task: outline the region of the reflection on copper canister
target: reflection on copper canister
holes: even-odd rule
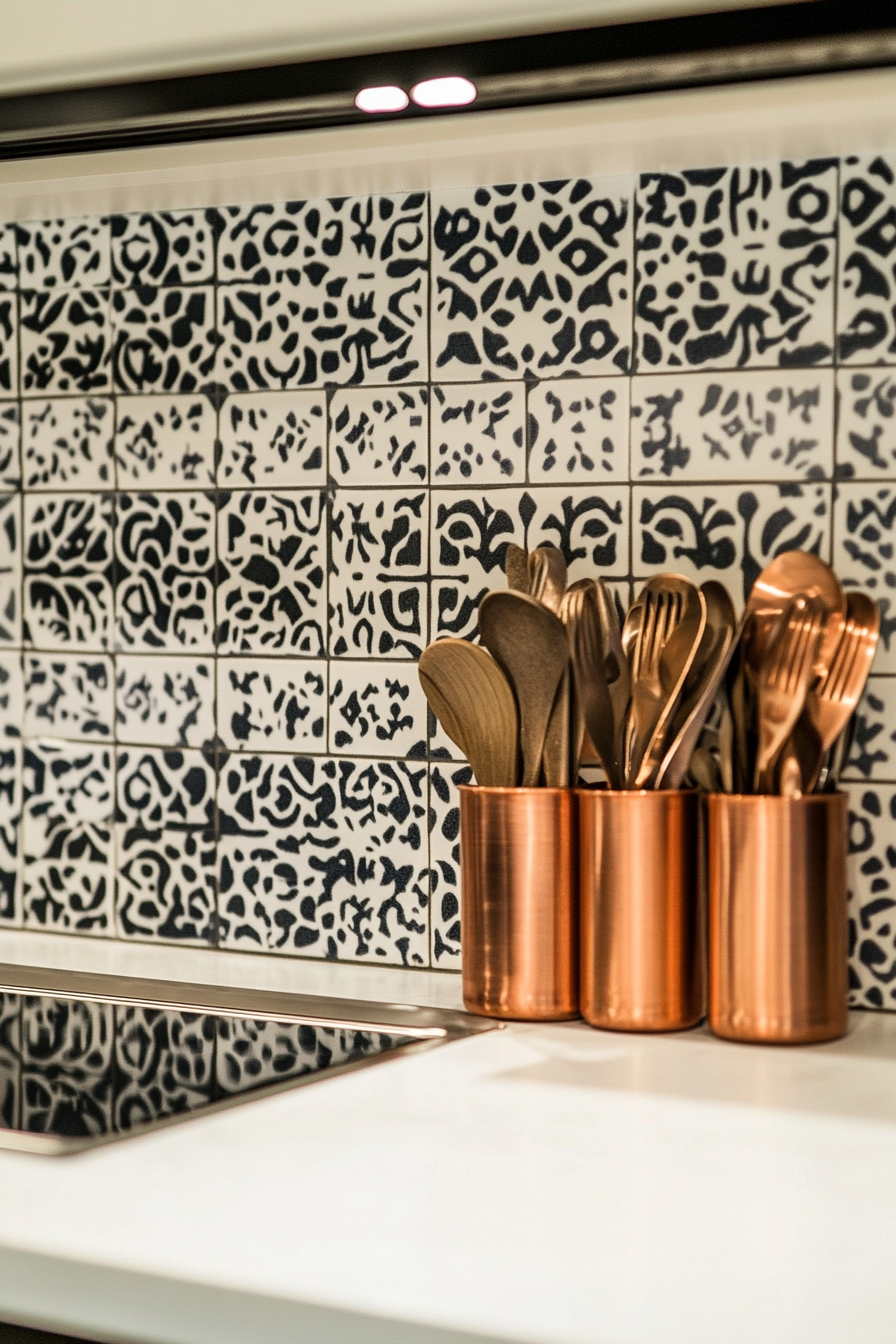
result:
[[[575,876],[575,820],[573,791],[559,788],[493,788],[461,786],[462,971],[464,1004],[468,1011],[492,1017],[528,1020],[558,1020],[578,1017],[578,951]]]
[[[582,934],[582,1014],[593,1027],[645,1032],[679,1030],[696,1024],[704,1015],[704,971],[699,844],[700,802],[694,791],[619,791],[578,789],[580,840],[580,883]]]
[[[708,801],[709,945],[710,986],[708,1019],[714,1033],[732,1040],[805,1044],[843,1036],[847,1026],[847,887],[846,876],[847,800],[845,794],[819,794],[793,799],[777,796],[710,795]]]

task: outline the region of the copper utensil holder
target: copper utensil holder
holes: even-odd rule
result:
[[[737,1041],[796,1044],[832,1040],[844,1034],[847,1027],[847,801],[845,793],[812,795],[794,799],[777,796],[709,795],[708,800],[709,959],[709,1025],[718,1036]]]
[[[697,791],[624,791],[579,789],[577,793],[579,809],[581,926],[581,1012],[592,1026],[617,1030],[655,1032],[678,1030],[695,1025],[704,1015],[705,988],[701,894],[700,801]]]
[[[470,1012],[491,1017],[538,1021],[560,1020],[578,1017],[578,927],[575,876],[576,832],[573,792],[562,788],[509,788],[461,786],[460,827],[462,910],[462,972],[464,1005]]]

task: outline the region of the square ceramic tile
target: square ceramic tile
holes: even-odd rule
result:
[[[118,824],[115,829],[117,840],[117,885],[116,908],[118,937],[183,942],[203,945],[214,942],[216,934],[216,853],[214,839],[206,840],[198,833],[167,830],[144,830],[140,827],[129,828]]]
[[[11,223],[0,223],[0,290],[13,290],[17,287],[18,277],[18,263],[16,233],[16,226]]]
[[[114,1057],[114,1008],[110,1005],[63,999],[52,1000],[44,996],[22,996],[22,1128],[46,1133],[64,1116],[69,1115],[75,1132],[97,1136],[111,1132],[113,1091],[116,1068]]]
[[[858,707],[855,734],[851,751],[842,773],[844,780],[888,781],[896,783],[896,678],[875,675],[869,678],[861,701]]]
[[[214,211],[184,210],[111,216],[111,276],[116,283],[128,285],[175,285],[211,282],[214,278]]]
[[[841,159],[840,177],[841,181],[839,230],[838,321],[837,353],[840,363],[875,364],[896,364],[896,330],[893,313],[893,301],[896,296],[896,274],[892,257],[896,242],[896,179],[893,155],[868,154]]]
[[[473,775],[469,765],[444,762],[430,765],[430,831],[431,963],[434,968],[460,970],[461,950],[460,819],[458,785],[472,783]]]
[[[204,395],[163,396],[157,395],[136,397],[120,396],[117,400],[117,421],[114,444],[119,488],[138,488],[143,489],[212,486],[215,481],[216,414],[213,406]]]
[[[21,485],[20,448],[20,415],[18,402],[0,402],[0,485],[17,490]]]
[[[421,759],[427,755],[427,707],[415,664],[390,664],[382,661],[354,662],[346,660],[332,664],[330,696],[330,749],[332,753]]]
[[[896,542],[896,487],[875,482],[864,484],[845,483],[837,485],[834,509],[833,566],[846,589],[859,588],[866,590],[877,600],[881,614],[880,641],[874,667],[878,673],[896,673],[896,605],[891,594],[896,587],[896,564],[893,559]]]
[[[21,391],[24,396],[65,393],[95,393],[107,390],[111,387],[109,303],[108,291],[103,289],[56,291],[23,290],[20,295],[20,325]],[[7,327],[0,302],[0,342],[4,339]],[[0,360],[0,382],[2,378],[2,359],[8,349],[5,345]]]
[[[512,542],[529,551],[548,543],[562,550],[569,566],[569,582],[596,574],[605,577],[621,576],[629,572],[629,486],[611,486],[600,488],[557,486],[526,490],[503,490],[488,494],[433,490],[431,502],[432,530],[432,636],[470,637],[475,632],[478,603],[488,590],[507,586],[503,568],[507,543]]]
[[[0,746],[8,739],[17,740],[22,736],[22,728],[24,716],[24,702],[22,658],[19,652],[3,651],[0,655]],[[3,808],[3,791],[0,787],[0,814]]]
[[[632,380],[631,438],[631,478],[663,477],[669,480],[807,480],[831,478],[834,459],[834,374],[832,369],[779,371],[747,370],[719,374],[689,373],[638,376]]]
[[[133,392],[192,392],[212,381],[216,365],[217,337],[215,330],[214,289],[210,287],[182,288],[142,285],[127,289],[112,290],[111,317],[113,330],[112,367],[115,389]]]
[[[157,1117],[185,1112],[215,1098],[215,1066],[216,1036],[214,1020],[200,1013],[118,1006],[115,1011],[116,1026],[114,1120],[116,1130],[125,1131],[148,1123]]]
[[[326,397],[319,392],[295,391],[231,395],[221,409],[219,425],[220,457],[218,468],[218,483],[234,488],[249,486],[284,487],[326,485]]]
[[[837,193],[837,161],[828,159],[807,162],[712,168],[641,174],[637,195],[636,243],[637,287],[635,318],[639,371],[677,367],[806,366],[833,361]]]
[[[352,485],[384,485],[427,482],[429,474],[429,389],[420,387],[387,389],[341,389],[335,392],[330,408],[331,428],[329,459],[330,473],[337,482]]]
[[[628,481],[630,380],[619,378],[589,378],[540,383],[528,389],[529,480],[533,482],[582,481]]]
[[[0,494],[0,647],[20,645],[22,639],[21,610],[22,555],[20,510],[22,496],[14,494]]]
[[[849,798],[848,882],[849,888],[849,973],[850,1003],[854,1006],[896,1010],[896,848],[896,790],[889,787],[854,784],[846,787]]]
[[[214,659],[182,656],[155,656],[118,654],[116,658],[115,729],[117,742],[170,747],[199,747],[213,739],[215,731]]]
[[[369,490],[365,491],[336,490],[332,500],[330,526],[331,567],[330,582],[330,655],[340,657],[417,658],[427,642],[428,491],[411,489],[404,491]]]
[[[184,833],[196,831],[213,840],[215,832],[215,770],[202,751],[191,749],[169,749],[150,747],[125,747],[118,750],[116,762],[116,820],[120,825],[145,831],[168,829]]]
[[[866,369],[845,368],[837,370],[838,427],[837,432],[837,479],[887,479],[896,475],[896,377],[883,369]]]
[[[113,763],[110,747],[45,739],[26,741],[24,755],[24,914],[26,926],[41,926],[65,931],[109,934],[112,930],[114,864],[112,851]]]
[[[22,287],[55,288],[97,287],[108,283],[110,274],[109,243],[109,220],[101,217],[75,217],[64,219],[25,222],[16,226],[20,283]]]
[[[14,927],[22,923],[21,887],[22,879],[22,748],[19,739],[21,732],[21,669],[9,654],[0,659],[0,777],[0,920],[4,927]]]
[[[221,658],[217,660],[218,734],[225,747],[231,750],[253,750],[320,753],[327,751],[327,663],[323,661],[271,658]]]
[[[434,191],[431,199],[433,272],[432,327],[432,377],[462,381],[487,376],[518,378],[525,372],[541,377],[571,373],[583,375],[629,369],[632,313],[632,181],[607,178],[590,181],[582,179]]]
[[[830,485],[812,483],[807,485],[701,486],[635,486],[632,491],[632,569],[637,580],[671,569],[701,582],[711,578],[720,580],[728,587],[737,608],[741,608],[758,575],[775,556],[792,549],[808,550],[828,559],[830,543]]]
[[[428,962],[428,903],[425,824],[426,766],[405,762],[328,761],[278,756],[232,756],[222,772],[219,800],[221,814],[219,918],[223,945],[244,950],[263,948],[328,958],[425,967]]]
[[[19,327],[15,296],[10,293],[0,294],[0,393],[16,393],[18,389],[18,373],[19,367],[18,348],[18,335]]]
[[[324,492],[232,492],[218,494],[218,547],[220,579],[217,600],[217,643],[220,652],[288,653],[318,656],[325,652],[326,593],[326,536]]]
[[[214,649],[215,513],[214,494],[197,492],[121,494],[116,498],[116,547],[117,569],[116,610],[116,647],[122,651],[135,650],[211,653]]]
[[[485,386],[481,384],[435,385],[432,389],[431,422],[431,479],[438,484],[458,483],[495,484],[524,482],[526,465],[525,440],[525,387],[520,383],[504,386]]]
[[[114,735],[114,689],[112,660],[109,656],[96,655],[29,653],[24,655],[24,734],[28,737],[48,736],[69,740],[83,739],[98,742],[112,742]]]
[[[112,455],[115,408],[111,398],[98,397],[24,401],[22,409],[22,450],[24,486],[28,490],[62,490],[68,488],[82,490],[110,490],[114,485],[114,466]]]
[[[239,391],[321,385],[325,382],[390,384],[425,376],[427,365],[427,200],[424,192],[407,195],[353,198],[227,208],[218,254],[218,327],[222,340],[220,367],[226,384]]]

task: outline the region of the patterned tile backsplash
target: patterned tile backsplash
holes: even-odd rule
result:
[[[634,584],[665,568],[726,581],[740,604],[758,572],[780,550],[803,546],[831,559],[847,584],[867,587],[880,600],[884,636],[848,766],[853,1002],[896,1008],[896,155],[651,173],[638,179],[600,178],[0,225],[0,922],[10,926],[457,971],[460,955],[457,786],[471,775],[426,708],[413,663],[431,638],[474,633],[477,599],[501,581],[505,544],[560,546],[574,578],[598,572],[628,601]]]

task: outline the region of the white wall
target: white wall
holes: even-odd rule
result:
[[[285,0],[151,0],[4,0],[0,8],[0,93],[178,72],[464,40],[504,34],[554,30],[663,15],[737,8],[780,0],[487,0]]]

